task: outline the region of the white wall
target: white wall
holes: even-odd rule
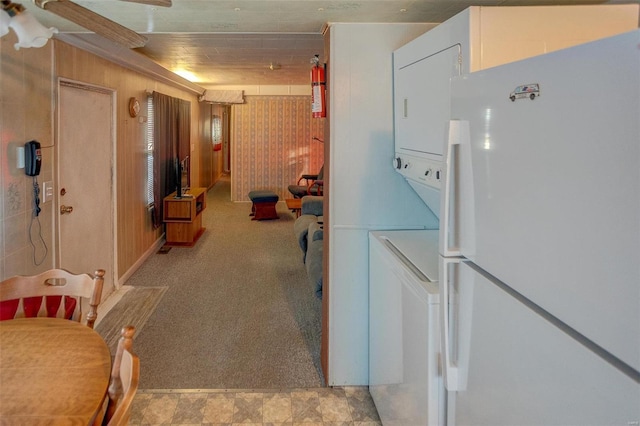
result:
[[[330,127],[329,244],[329,385],[363,385],[368,383],[368,231],[382,229],[437,228],[437,221],[431,212],[392,166],[394,155],[392,87],[392,52],[434,26],[430,24],[331,24],[329,34],[330,51],[329,70]]]

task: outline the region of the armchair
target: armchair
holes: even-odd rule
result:
[[[318,299],[322,297],[323,234],[324,233],[322,220],[323,210],[323,196],[304,196],[301,201],[301,206],[302,214],[294,221],[294,232],[303,255],[303,261],[305,265],[309,282]]]

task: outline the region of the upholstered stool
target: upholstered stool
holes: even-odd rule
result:
[[[253,216],[252,220],[279,219],[276,210],[276,205],[279,199],[278,195],[271,191],[265,190],[257,190],[255,191],[251,191],[248,195],[252,202],[252,210],[251,215]]]

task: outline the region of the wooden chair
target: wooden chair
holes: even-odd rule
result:
[[[293,196],[295,198],[301,198],[307,195],[323,195],[323,186],[324,164],[317,175],[309,174],[302,174],[295,185],[289,185],[288,190]],[[304,185],[302,181],[306,181]]]
[[[86,325],[93,328],[97,315],[97,308],[101,299],[105,271],[101,269],[96,270],[93,275],[87,274],[75,274],[62,269],[52,269],[37,275],[31,276],[15,276],[0,282],[0,319],[9,319],[19,317],[33,317],[42,316],[74,319],[79,322],[83,321],[83,309],[84,299],[88,299],[89,308],[86,317]]]
[[[133,336],[135,333],[135,327],[131,326],[127,326],[122,329],[121,334],[112,368],[111,381],[108,390],[108,400],[103,425],[110,426],[126,426],[129,422],[131,407],[134,398],[138,387],[140,371],[139,358],[132,353]]]

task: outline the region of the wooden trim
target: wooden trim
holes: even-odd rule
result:
[[[328,59],[325,65],[326,73],[326,117],[324,125],[324,160],[323,179],[325,183],[323,187],[324,194],[323,201],[323,220],[325,224],[323,236],[323,269],[321,342],[320,359],[321,367],[325,381],[325,385],[331,383],[329,371],[329,319],[330,315],[329,308],[329,295],[330,291],[329,274],[330,269],[329,260],[330,256],[329,247],[329,241],[331,236],[330,229],[331,219],[329,214],[330,190],[330,180],[331,162],[330,149],[331,145],[330,136],[330,120],[331,112],[329,107],[331,94],[330,85],[330,77],[328,63]],[[325,35],[324,52],[324,58],[331,58],[330,57],[330,38],[329,29]]]

